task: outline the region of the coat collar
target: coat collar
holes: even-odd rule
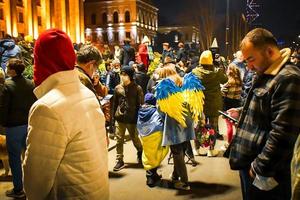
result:
[[[281,56],[281,57],[276,60],[264,73],[264,74],[268,75],[272,75],[274,76],[278,74],[280,70],[288,60],[291,54],[291,49],[287,48],[280,50]]]
[[[34,89],[34,93],[37,98],[39,99],[42,97],[51,90],[59,86],[60,85],[67,84],[73,82],[79,82],[78,73],[76,69],[73,70],[63,71],[62,71],[55,73],[50,76],[45,80],[37,87]]]

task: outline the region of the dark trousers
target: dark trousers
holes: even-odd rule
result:
[[[240,170],[241,188],[242,190],[243,200],[290,200],[291,198],[291,180],[289,174],[285,177],[280,179],[276,179],[276,181],[280,184],[277,186],[273,189],[269,191],[263,191],[254,186],[252,183],[254,180],[250,177],[249,172],[249,168],[244,170]]]
[[[6,141],[9,158],[9,166],[10,164],[13,179],[14,191],[18,191],[23,189],[22,174],[22,167],[21,156],[23,149],[24,151],[26,147],[27,129],[27,125],[22,125],[24,126],[21,126],[6,128]]]
[[[191,141],[188,141],[186,142],[170,146],[171,152],[173,154],[174,168],[173,173],[173,177],[176,178],[180,177],[180,180],[183,182],[187,183],[188,181],[187,169],[186,166],[184,158],[186,149],[186,143]]]

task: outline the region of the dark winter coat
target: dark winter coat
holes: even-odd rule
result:
[[[6,127],[12,127],[16,126],[25,125],[28,123],[28,117],[29,111],[32,105],[36,101],[36,97],[33,93],[34,85],[32,81],[27,79],[22,76],[15,76],[17,77],[9,78],[5,81],[3,90],[0,94],[0,124]]]

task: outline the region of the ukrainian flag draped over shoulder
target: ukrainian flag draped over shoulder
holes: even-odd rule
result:
[[[204,95],[202,91],[204,88],[201,83],[200,79],[198,79],[194,74],[190,73],[184,76],[183,86],[181,88],[176,85],[172,80],[167,78],[161,81],[158,85],[156,89],[156,94],[157,102],[159,106],[161,111],[165,113],[177,121],[182,127],[186,128],[185,117],[186,117],[187,107],[183,105],[185,103],[189,104],[190,110],[192,112],[193,120],[197,123],[203,111]]]

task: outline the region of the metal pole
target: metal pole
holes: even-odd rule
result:
[[[228,42],[229,34],[229,12],[230,0],[227,0],[226,13],[226,27],[225,40],[226,44],[225,42],[226,48],[226,58],[229,59],[229,40]]]

